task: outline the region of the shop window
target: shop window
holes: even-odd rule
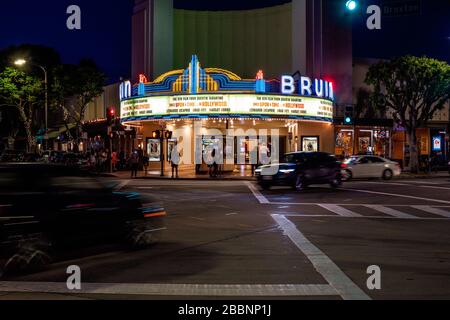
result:
[[[317,136],[302,136],[301,144],[302,146],[302,151],[307,152],[318,152],[320,148],[319,141],[319,137]]]

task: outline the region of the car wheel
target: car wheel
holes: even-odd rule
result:
[[[50,251],[51,245],[49,241],[43,236],[39,236],[31,239],[25,239],[19,243],[15,254],[9,258],[5,264],[4,269],[4,273],[32,271],[40,268],[52,262]]]
[[[353,179],[353,175],[351,171],[349,170],[345,170],[345,172],[343,176],[343,180],[346,181],[351,181]]]
[[[338,175],[330,182],[330,186],[333,188],[338,188],[342,186],[342,179],[340,175]]]
[[[162,239],[162,233],[165,228],[162,224],[158,225],[148,222],[131,222],[128,231],[126,235],[126,242],[133,248],[138,249],[148,247],[157,243]]]
[[[295,190],[300,191],[301,191],[305,190],[307,186],[306,185],[303,176],[299,175],[298,174],[295,183]]]
[[[393,177],[393,171],[389,169],[388,169],[384,171],[382,176],[383,180],[387,181],[392,179]]]

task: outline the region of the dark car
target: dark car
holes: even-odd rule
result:
[[[308,185],[317,184],[329,184],[333,187],[336,188],[342,185],[341,164],[336,157],[330,154],[321,152],[299,152],[295,153],[290,153],[285,155],[282,163],[263,166],[257,169],[255,172],[259,184],[265,189],[269,189],[273,186],[290,186],[299,191],[305,189]]]
[[[62,254],[80,246],[83,248],[105,242],[126,243],[133,247],[143,247],[157,242],[164,228],[164,218],[166,213],[162,206],[151,198],[147,198],[132,192],[115,192],[112,188],[103,186],[95,177],[74,168],[48,164],[30,164],[8,164],[0,165],[0,272],[5,271],[27,270],[48,263]]]

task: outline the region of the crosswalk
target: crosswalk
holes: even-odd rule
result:
[[[313,208],[310,215],[306,209],[306,211],[299,208],[299,213],[286,213],[285,216],[293,216],[316,217],[322,216],[352,218],[392,218],[399,219],[422,220],[450,219],[450,206],[438,206],[416,205],[394,205],[390,206],[367,204],[351,204],[347,205],[335,204],[316,204],[315,206],[325,209],[325,212],[320,213]],[[307,206],[311,208],[311,204]]]

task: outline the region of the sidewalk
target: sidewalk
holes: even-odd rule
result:
[[[242,175],[241,172],[225,173],[218,177],[212,178],[206,173],[197,175],[192,173],[192,170],[179,170],[179,180],[199,180],[216,181],[214,180],[223,181],[252,181],[257,179],[252,177],[250,172],[244,172]],[[148,171],[146,176],[144,171],[138,171],[138,179],[160,179],[171,180],[171,171],[166,170],[162,178],[160,171]],[[115,177],[122,179],[131,179],[131,171],[120,171],[112,174]]]

